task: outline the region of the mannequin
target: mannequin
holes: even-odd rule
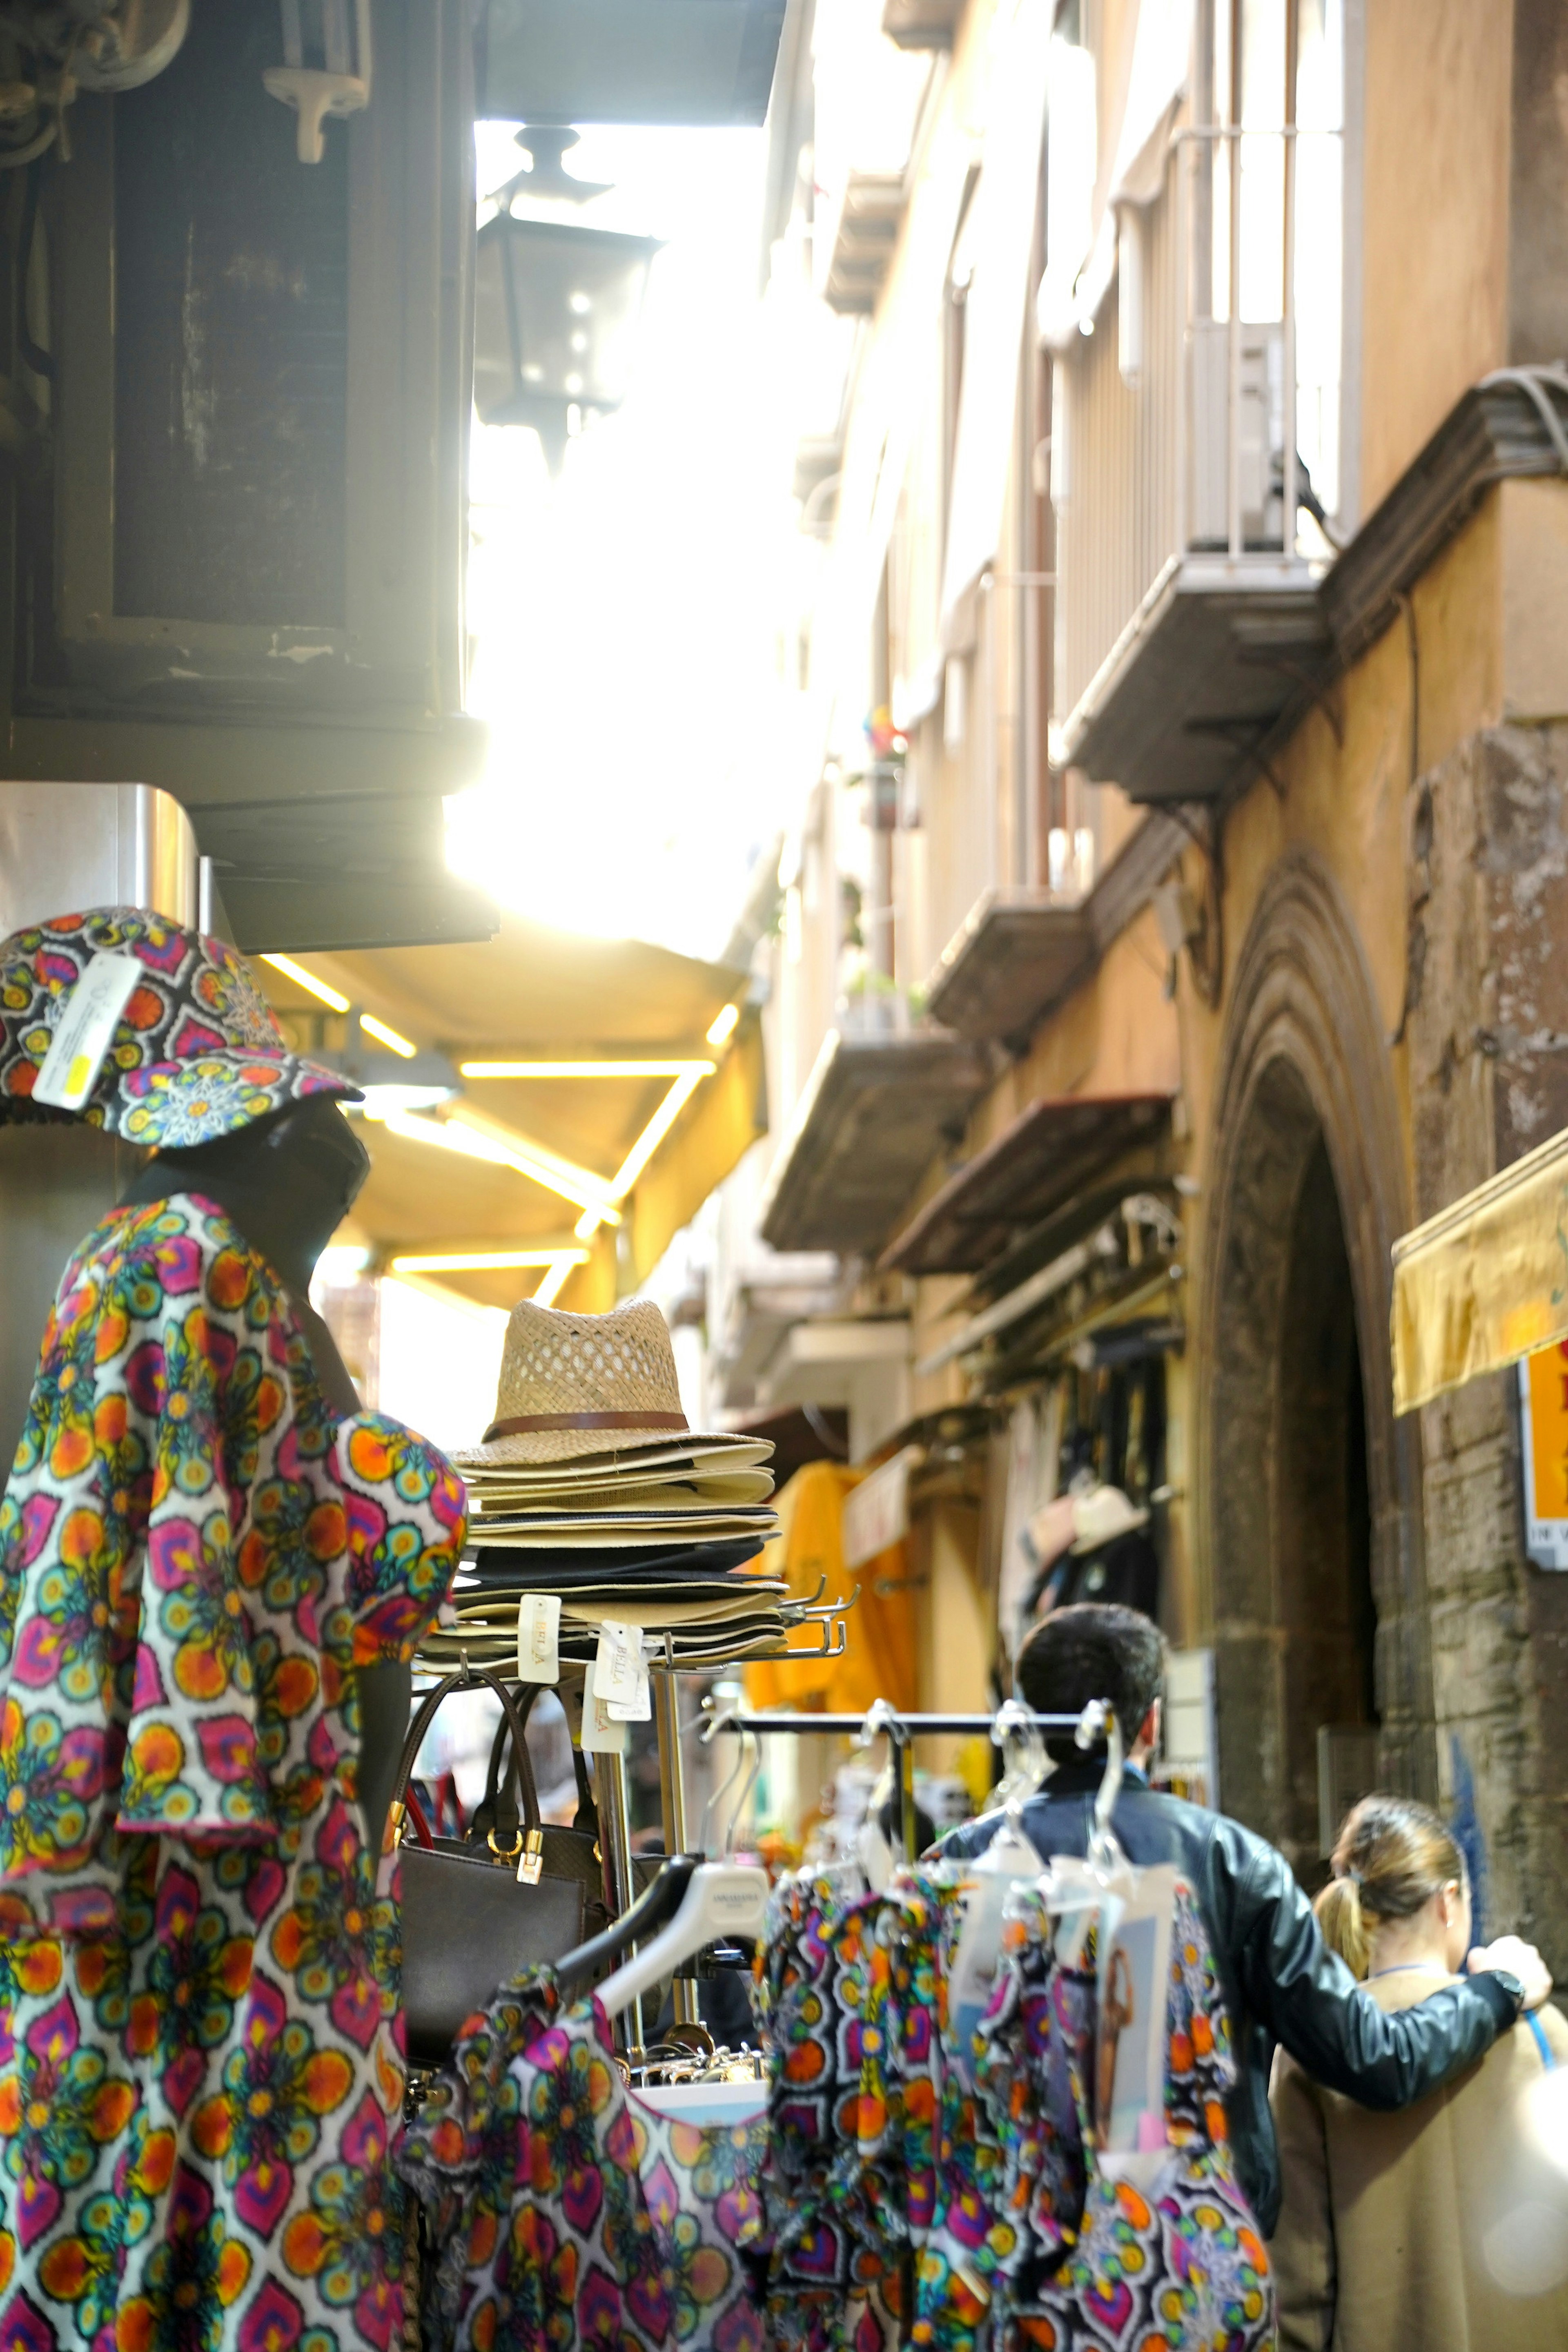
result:
[[[195,1193],[217,1204],[280,1278],[306,1342],[321,1391],[335,1412],[351,1416],[362,1407],[329,1328],[308,1301],[316,1262],[360,1192],[371,1167],[370,1156],[335,1098],[323,1095],[308,1097],[209,1144],[154,1153],[126,1190],[120,1206],[150,1204],[176,1193]],[[378,1853],[412,1700],[412,1666],[387,1663],[361,1668],[358,1675],[361,1713],[361,1800],[370,1853]]]

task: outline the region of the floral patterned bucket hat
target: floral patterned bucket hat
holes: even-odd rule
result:
[[[60,916],[15,933],[0,944],[0,1122],[82,1120],[142,1147],[186,1148],[215,1139],[312,1094],[360,1100],[360,1090],[334,1069],[295,1055],[249,970],[232,947],[141,908],[109,908]],[[30,1099],[68,999],[96,956],[132,957],[145,968],[124,1005],[88,1097],[79,1111],[51,1108]]]

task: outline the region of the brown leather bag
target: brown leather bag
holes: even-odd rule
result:
[[[607,1916],[591,1832],[542,1825],[524,1727],[533,1689],[522,1705],[497,1675],[476,1671],[446,1676],[426,1696],[412,1720],[399,1761],[391,1820],[402,1842],[402,1996],[410,2059],[423,2067],[443,2063],[463,2022],[525,1967],[555,1961],[603,1927]],[[522,1802],[507,1824],[492,1825],[472,1841],[409,1836],[408,1787],[421,1744],[439,1706],[456,1690],[484,1685],[499,1697],[515,1761],[507,1783],[515,1783]],[[587,1776],[578,1758],[580,1795]]]

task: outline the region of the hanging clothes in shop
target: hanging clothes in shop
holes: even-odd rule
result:
[[[24,1433],[0,1516],[0,2339],[35,2352],[77,2344],[337,2351],[396,2342],[402,2323],[402,2195],[388,2155],[403,2096],[395,1854],[366,1852],[359,1809],[360,1672],[411,1654],[450,1584],[466,1535],[464,1488],[441,1454],[384,1415],[333,1413],[277,1276],[210,1201],[178,1195],[111,1213],[69,1262],[47,1326]]]
[[[825,1598],[843,1597],[858,1583],[861,1592],[852,1618],[853,1638],[839,1657],[807,1657],[799,1663],[757,1662],[747,1664],[744,1676],[747,1705],[753,1708],[818,1704],[826,1711],[863,1714],[879,1696],[906,1709],[918,1704],[916,1630],[906,1546],[901,1542],[849,1571],[843,1559],[842,1515],[844,1499],[866,1474],[842,1465],[825,1461],[805,1465],[776,1498],[780,1528],[758,1564],[761,1575],[785,1579],[789,1599],[810,1602],[826,1579]]]
[[[610,2024],[596,2000],[561,2007],[549,1969],[520,1977],[470,2023],[407,2133],[397,2161],[423,2206],[428,2246],[424,2342],[448,2352],[563,2352],[575,2345],[613,2347],[615,2352],[664,2352],[699,2344],[720,2352],[765,2352],[764,2319],[747,2267],[764,2226],[757,2186],[767,2126],[762,2118],[731,2126],[684,2125],[629,2092],[614,2062]]]
[[[548,1970],[520,1978],[472,2022],[407,2134],[399,2164],[422,2200],[429,2262],[423,2320],[430,2352],[548,2352],[580,2342],[663,2352],[894,2352],[906,2344],[950,2352],[1267,2352],[1275,2337],[1268,2256],[1238,2186],[1226,2138],[1225,2099],[1235,2074],[1214,1964],[1191,1890],[1172,1873],[1145,1874],[1143,1887],[1161,1886],[1169,1964],[1155,1934],[1103,2011],[1095,1911],[1063,1943],[1049,1892],[1026,1880],[1012,1890],[996,1978],[966,2039],[954,2021],[968,1888],[965,1871],[941,1866],[901,1872],[884,1894],[867,1893],[852,1871],[816,1871],[786,1882],[773,1899],[759,1987],[769,2070],[766,2115],[726,2128],[674,2125],[626,2087],[597,2000],[562,2010]],[[1118,2048],[1141,2005],[1134,2075],[1154,2063],[1134,2156],[1101,2153]]]
[[[768,1956],[770,2124],[760,2190],[768,2226],[769,2339],[784,2352],[894,2352],[903,2335],[938,2352],[975,2352],[985,2327],[999,2351],[1134,2352],[1153,2342],[1174,2352],[1264,2352],[1275,2335],[1267,2253],[1238,2186],[1226,2138],[1224,2099],[1235,2074],[1211,1951],[1189,1889],[1176,1885],[1165,2037],[1165,2153],[1153,2183],[1123,2176],[1097,2153],[1092,2081],[1097,1993],[1092,1955],[1071,1967],[1054,1956],[1052,1921],[1041,1899],[1020,1891],[995,1986],[970,2050],[958,2047],[947,2005],[949,1968],[960,1911],[955,1872],[903,1873],[885,1894],[842,1901],[821,1880],[781,1906]]]

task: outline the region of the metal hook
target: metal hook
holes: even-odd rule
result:
[[[700,1850],[706,1854],[710,1851],[708,1843],[709,1826],[716,1806],[719,1805],[738,1779],[745,1767],[747,1751],[746,1736],[743,1732],[739,1738],[735,1765],[724,1782],[711,1792],[705,1807],[699,1838]],[[701,1743],[707,1746],[725,1728],[735,1720],[737,1710],[731,1706],[714,1716],[702,1731]]]
[[[733,1854],[735,1841],[740,1820],[760,1771],[762,1750],[759,1738],[747,1730],[742,1733],[743,1745],[749,1740],[752,1757],[750,1768],[727,1824],[723,1850],[726,1860]]]

